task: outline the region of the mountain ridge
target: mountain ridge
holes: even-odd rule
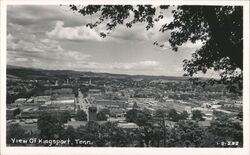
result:
[[[158,75],[160,76],[154,75],[143,75],[137,74],[139,75],[120,74],[104,72],[81,71],[69,70],[54,70],[42,69],[38,68],[26,67],[11,65],[7,65],[7,75],[10,75],[18,77],[22,79],[25,78],[23,79],[44,78],[48,77],[47,78],[52,77],[56,78],[57,76],[62,77],[76,77],[74,76],[81,77],[89,77],[87,76],[95,77],[99,77],[128,78],[139,78],[157,80],[155,79],[174,80],[180,81],[189,79],[188,77],[178,76],[170,76]]]

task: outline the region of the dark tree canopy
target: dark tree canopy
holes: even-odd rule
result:
[[[86,121],[87,120],[87,116],[86,112],[82,110],[78,110],[76,114],[75,119],[78,121]]]
[[[230,120],[227,116],[223,116],[223,117],[218,118],[212,121],[211,124],[210,129],[209,127],[210,132],[216,136],[216,140],[219,141],[229,141],[227,140],[237,141],[241,144],[238,145],[242,146],[243,138],[243,127],[242,123],[236,121]]]
[[[135,24],[145,22],[146,24],[145,30],[147,30],[153,27],[155,23],[161,20],[167,15],[163,11],[167,9],[173,9],[172,13],[174,18],[170,23],[166,23],[162,25],[159,31],[161,32],[170,31],[170,36],[169,40],[172,50],[177,51],[179,47],[188,42],[196,43],[198,41],[202,41],[202,47],[193,53],[191,60],[183,60],[183,68],[186,73],[186,75],[191,76],[199,72],[205,73],[209,70],[221,71],[219,72],[223,83],[234,82],[238,82],[240,87],[242,84],[243,58],[243,6],[170,6],[166,6],[162,5],[157,7],[150,5],[139,5],[135,6],[129,5],[94,5],[82,6],[70,5],[71,10],[79,13],[84,16],[91,15],[97,15],[98,17],[97,21],[92,22],[85,25],[91,28],[95,27],[102,23],[106,24],[106,29],[99,33],[102,38],[110,35],[111,31],[115,29],[118,25],[123,24],[130,28]],[[155,40],[154,45],[164,46],[164,45]],[[158,13],[157,9],[161,9]]]
[[[177,122],[178,121],[180,117],[176,110],[174,109],[170,109],[168,113],[168,119],[172,121],[176,121]]]
[[[100,121],[106,121],[107,119],[107,117],[104,111],[99,111],[97,114],[97,120]]]
[[[8,129],[6,135],[6,140],[7,144],[12,144],[13,142],[12,143],[11,138],[21,138],[19,139],[23,138],[26,138],[27,136],[26,132],[25,134],[25,130],[24,127],[23,129],[21,125],[17,124],[10,124],[12,125],[8,126]]]
[[[127,111],[126,116],[126,121],[129,122],[135,122],[137,115],[137,114],[139,111],[135,109],[134,109]]]
[[[66,123],[71,120],[71,115],[69,111],[66,111],[60,114],[60,119],[62,123]]]
[[[192,112],[192,119],[194,120],[203,121],[204,120],[203,115],[203,113],[199,110],[195,110],[193,111]]]
[[[56,138],[60,135],[63,130],[63,124],[59,118],[57,116],[47,112],[46,112],[39,115],[37,124],[38,128],[40,131],[40,136],[43,138]]]
[[[179,116],[181,120],[186,120],[189,116],[189,115],[187,111],[183,111],[180,115],[181,116]]]
[[[166,110],[161,109],[157,109],[154,116],[156,117],[163,118],[167,116],[167,114]]]
[[[150,121],[151,117],[150,113],[149,113],[145,111],[141,111],[136,109],[132,109],[128,111],[127,110],[126,117],[126,121],[129,122],[133,122],[137,124],[138,126],[142,126],[150,124],[149,123],[149,119]]]
[[[170,129],[169,133],[167,134],[168,144],[169,146],[188,147],[202,147],[203,144],[205,139],[205,133],[206,133],[204,129],[198,126],[197,122],[189,121],[181,121],[177,123],[174,128]]]

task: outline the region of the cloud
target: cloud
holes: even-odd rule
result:
[[[84,26],[67,27],[64,25],[64,21],[57,21],[54,27],[51,31],[46,32],[46,35],[50,38],[55,39],[76,40],[82,40],[103,41],[119,41],[123,40],[130,41],[147,41],[149,38],[148,33],[149,33],[142,25],[141,27],[142,24],[135,25],[133,28],[127,28],[126,26],[122,25],[117,26],[117,27],[114,31],[110,32],[106,32],[106,28],[104,23],[103,23],[92,29],[88,27]],[[109,33],[106,38],[104,38],[100,37],[100,32],[102,32]]]
[[[10,34],[8,34],[7,37],[7,49],[16,49],[16,43],[14,41],[14,37]]]
[[[28,59],[26,58],[15,58],[15,61],[24,62],[28,61]]]
[[[107,38],[101,38],[99,34],[101,32],[105,32],[106,30],[105,23],[100,24],[99,26],[94,29],[87,28],[85,25],[86,23],[90,22],[90,16],[83,16],[70,10],[68,6],[50,5],[40,6],[30,5],[32,6],[26,5],[14,6],[10,5],[7,9],[8,28],[8,32],[19,31],[21,30],[27,33],[33,33],[37,35],[42,35],[46,32],[49,37],[53,39],[81,40],[108,41],[124,41],[122,40],[131,41],[135,41],[160,40],[165,39],[166,34],[162,34],[161,32],[157,32],[162,24],[169,20],[168,13],[166,13],[166,20],[165,18],[156,23],[152,30],[146,31],[146,23],[140,23],[136,24],[131,28],[127,28],[123,25],[119,25]],[[29,29],[24,29],[21,27],[29,27]]]
[[[91,54],[86,54],[79,51],[69,49],[68,51],[61,46],[59,41],[47,38],[38,38],[35,36],[31,34],[26,35],[26,37],[30,39],[22,40],[22,38],[14,37],[10,32],[7,36],[7,52],[8,50],[7,57],[7,63],[9,64],[29,67],[34,66],[32,67],[37,67],[53,69],[63,67],[68,67],[67,70],[75,66],[73,65],[82,62],[87,61],[91,58]]]
[[[45,26],[49,23],[53,22],[57,20],[61,20],[65,22],[65,25],[70,26],[77,26],[82,25],[87,23],[87,19],[85,19],[80,15],[75,13],[74,14],[72,10],[70,10],[69,6],[51,5],[8,5],[7,10],[7,16],[8,22],[12,22],[24,26],[40,25],[40,27],[44,27]]]
[[[76,40],[94,40],[99,41],[103,40],[99,35],[99,33],[94,29],[92,29],[88,27],[84,26],[68,27],[64,27],[64,22],[62,21],[57,21],[55,26],[54,29],[46,33],[46,34],[49,38],[58,39]]]
[[[159,31],[162,25],[168,23],[173,19],[168,17],[166,18],[164,18],[159,21],[154,23],[154,27],[148,30],[146,30],[146,23],[139,23],[135,24],[130,28],[128,28],[124,25],[118,25],[116,29],[110,34],[110,37],[115,39],[131,41],[135,41],[139,42],[144,41],[165,41],[169,39],[170,37],[170,32],[163,32],[165,33],[159,32]]]
[[[110,35],[111,38],[119,40],[136,41],[145,41],[149,39],[147,33],[148,35],[148,33],[144,27],[142,26],[145,24],[137,24],[135,25],[131,28],[127,28],[127,27],[123,25],[119,25]]]
[[[111,65],[111,68],[115,69],[130,70],[144,70],[153,69],[159,67],[159,62],[153,61],[143,61],[139,62],[125,63],[115,63]]]
[[[47,39],[39,41],[37,37],[33,35],[29,35],[29,40],[25,40],[19,39],[15,37],[11,34],[9,33],[7,36],[7,50],[28,51],[26,52],[43,52],[50,51],[59,52],[63,51],[62,47],[59,45],[57,41],[55,41]]]
[[[64,54],[70,58],[74,58],[76,60],[85,60],[85,61],[90,59],[92,56],[89,54],[82,53],[78,51],[71,51],[67,52],[67,54]]]
[[[159,62],[153,61],[142,61],[138,63],[140,64],[138,65],[147,66],[151,66],[152,67],[159,66]]]
[[[91,69],[98,69],[111,70],[115,69],[116,70],[132,70],[136,71],[141,70],[147,70],[156,69],[160,67],[160,63],[156,61],[151,61],[147,60],[149,61],[132,62],[120,62],[102,63],[92,62],[88,62],[84,64],[81,64],[82,66],[83,67]]]
[[[197,41],[194,43],[193,43],[190,41],[189,41],[182,45],[183,47],[190,48],[195,48],[195,49],[199,48],[203,46],[203,42],[199,40]]]
[[[156,70],[161,70],[162,68],[160,65],[160,63],[155,61],[149,61],[131,62],[125,62],[119,63],[117,62],[103,63],[92,61],[75,61],[77,62],[73,62],[70,64],[64,64],[64,68],[67,67],[65,68],[72,67],[69,69],[73,69],[84,71],[90,70],[89,71],[107,72],[120,73],[131,73],[135,74],[135,73],[147,71],[148,72],[152,72]]]

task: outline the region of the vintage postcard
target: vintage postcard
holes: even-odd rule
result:
[[[141,1],[71,1],[1,0],[1,129],[1,154],[99,154],[151,154],[155,153],[164,154],[179,154],[183,153],[194,154],[236,154],[247,155],[249,151],[249,1],[240,0],[228,1],[176,1],[153,0]]]

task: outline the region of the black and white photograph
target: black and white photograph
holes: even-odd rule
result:
[[[5,92],[1,91],[1,105],[4,109],[5,129],[5,137],[1,144],[9,148],[86,148],[143,148],[205,148],[242,149],[249,146],[249,136],[245,133],[249,126],[249,100],[248,96],[249,80],[249,58],[245,57],[249,50],[245,48],[245,35],[250,33],[246,29],[245,12],[249,13],[249,7],[240,3],[212,4],[194,4],[152,3],[146,4],[138,2],[129,4],[81,4],[59,3],[38,5],[34,4],[5,4],[6,28],[5,39],[6,43],[5,52],[5,63],[1,62],[1,73],[5,73],[4,78]]]

